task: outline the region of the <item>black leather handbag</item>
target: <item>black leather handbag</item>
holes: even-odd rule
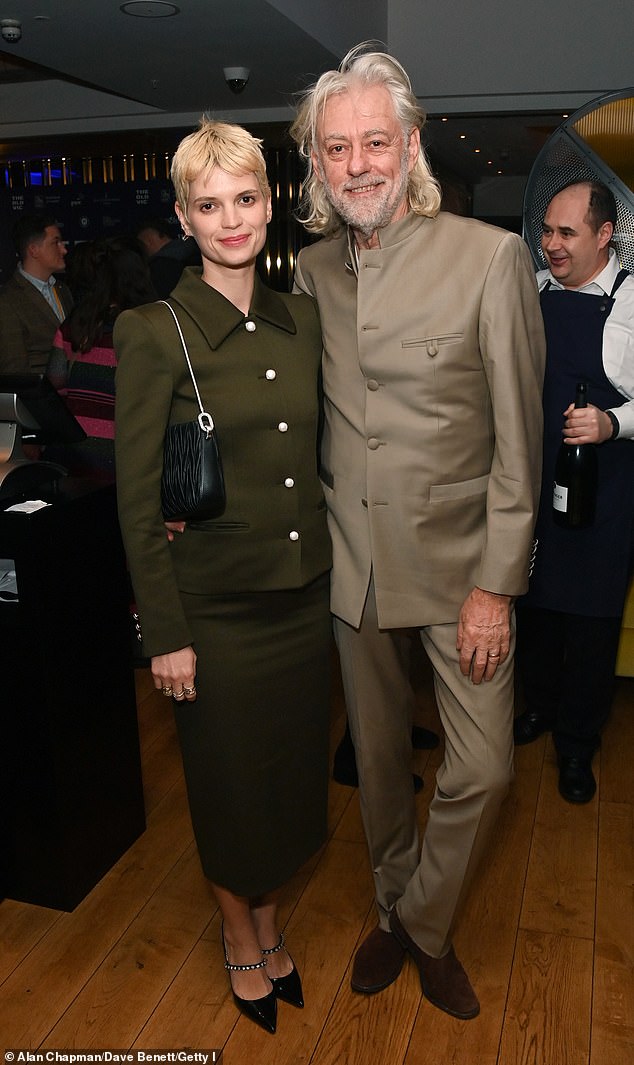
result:
[[[165,520],[191,522],[211,519],[222,514],[226,505],[225,485],[217,436],[213,419],[203,406],[184,337],[176,313],[167,301],[159,301],[167,306],[175,321],[199,406],[200,412],[196,420],[172,425],[167,428],[164,440],[163,467],[161,483],[161,497],[162,509]]]

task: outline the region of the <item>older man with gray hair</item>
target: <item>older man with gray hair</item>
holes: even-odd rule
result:
[[[393,57],[360,44],[306,93],[292,131],[307,165],[303,219],[309,230],[326,238],[299,253],[295,288],[317,298],[322,323],[325,412],[321,466],[334,552],[331,601],[351,729],[356,751],[363,818],[374,876],[379,924],[356,954],[351,986],[361,993],[378,992],[397,978],[408,951],[418,968],[424,994],[438,1007],[464,1020],[479,1013],[479,1002],[451,944],[457,911],[512,776],[513,662],[514,632],[512,600],[526,589],[535,509],[539,488],[544,337],[535,280],[528,251],[520,237],[475,221],[439,212],[440,192],[420,144],[424,118],[404,69]],[[437,702],[445,733],[445,752],[420,851],[411,774],[411,714],[407,643],[409,630],[416,629],[433,666]]]

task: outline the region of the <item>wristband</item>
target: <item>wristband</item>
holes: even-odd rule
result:
[[[609,419],[612,425],[612,433],[609,439],[613,440],[617,438],[620,431],[620,424],[617,417],[612,410],[606,410],[605,412]]]

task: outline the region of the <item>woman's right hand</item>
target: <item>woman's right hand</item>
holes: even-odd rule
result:
[[[151,670],[155,687],[161,690],[166,697],[172,697],[178,702],[196,700],[195,678],[196,672],[196,655],[191,645],[177,651],[151,657]]]
[[[167,536],[168,542],[174,542],[174,533],[182,534],[185,530],[186,524],[184,521],[166,521],[164,524],[167,531]]]

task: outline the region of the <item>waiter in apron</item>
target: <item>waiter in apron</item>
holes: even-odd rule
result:
[[[559,791],[568,802],[588,803],[597,791],[591,763],[611,706],[622,613],[634,562],[634,276],[621,269],[611,244],[616,222],[616,203],[610,190],[601,183],[579,182],[566,186],[550,200],[543,224],[542,247],[550,268],[537,274],[547,342],[547,357],[544,390],[544,456],[541,499],[535,535],[536,547],[528,594],[518,602],[517,663],[524,686],[526,711],[514,719],[515,744],[526,744],[551,728],[559,762]],[[555,461],[562,438],[567,444],[596,444],[598,464],[597,510],[591,527],[569,529],[558,526],[551,515]],[[586,383],[588,407],[573,407],[577,382]]]

